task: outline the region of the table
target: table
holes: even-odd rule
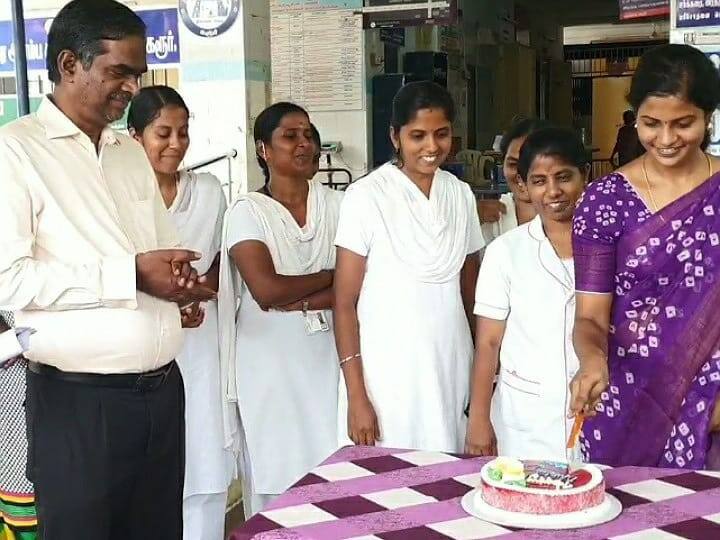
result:
[[[675,540],[720,539],[720,472],[709,471],[693,472],[679,470],[626,467],[605,470],[605,479],[609,492],[618,498],[624,506],[623,512],[615,521],[591,528],[567,531],[526,531],[497,526],[468,516],[460,506],[460,498],[479,483],[479,470],[488,458],[430,452],[368,447],[347,447],[341,449],[302,479],[267,508],[230,534],[230,540],[310,539],[401,540],[467,540],[479,538],[499,538],[505,540],[601,540]]]

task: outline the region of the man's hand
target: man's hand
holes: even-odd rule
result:
[[[203,284],[205,278],[198,278],[196,270],[192,267],[191,262],[199,259],[200,255],[192,251],[181,249],[169,249],[165,250],[157,250],[139,254],[136,257],[137,289],[153,296],[183,305],[195,302],[206,301],[215,298],[216,293]]]
[[[498,200],[490,199],[478,200],[477,205],[479,217],[481,223],[493,223],[498,222],[501,218],[501,216],[507,213],[507,209],[505,205]]]
[[[204,321],[205,311],[197,302],[181,309],[181,320],[183,328],[196,328],[202,325]]]

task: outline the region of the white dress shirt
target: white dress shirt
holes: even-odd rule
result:
[[[183,344],[178,305],[136,291],[135,254],[178,245],[177,234],[164,206],[153,171],[142,148],[133,139],[107,128],[102,132],[97,150],[91,140],[46,97],[36,113],[0,127],[0,307],[14,311],[17,325],[37,329],[26,358],[67,371],[103,373],[125,373],[142,372],[161,367],[173,359]]]

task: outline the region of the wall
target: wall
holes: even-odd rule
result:
[[[252,125],[256,116],[269,103],[270,73],[269,9],[267,0],[242,0],[240,13],[234,24],[223,34],[210,38],[198,36],[189,31],[182,21],[179,22],[181,63],[179,87],[191,110],[191,146],[185,163],[189,164],[236,149],[239,155],[230,163],[224,162],[208,169],[215,173],[224,182],[231,178],[233,195],[248,188],[253,189],[262,184],[261,174],[254,160],[254,146],[252,140]],[[25,0],[25,14],[27,18],[54,15],[68,0]],[[176,7],[177,0],[135,0],[123,2],[133,8],[158,7]],[[10,20],[11,14],[8,1],[0,3],[0,20]]]
[[[670,17],[671,27],[671,32],[670,41],[673,43],[688,43],[692,44],[711,58],[711,59],[720,70],[720,25],[708,26],[701,26],[686,28],[676,28],[677,10],[677,0],[671,0],[671,13]],[[720,108],[714,112],[712,119],[712,128],[710,132],[710,144],[707,152],[720,157]],[[718,12],[717,9],[706,8],[705,12],[710,11]]]
[[[370,160],[372,144],[370,129],[372,114],[372,97],[370,93],[372,76],[382,72],[381,62],[384,54],[383,45],[379,38],[379,31],[365,31],[363,38],[363,50],[364,64],[363,68],[364,88],[364,101],[362,109],[347,111],[333,111],[311,112],[311,121],[316,125],[323,141],[341,141],[343,149],[339,155],[332,155],[333,166],[348,169],[355,179],[367,173],[370,167]],[[345,180],[343,176],[339,179]]]
[[[243,0],[237,22],[223,34],[210,38],[195,35],[182,24],[180,32],[182,65],[180,90],[187,101],[193,116],[191,125],[193,142],[186,161],[190,163],[236,149],[239,155],[232,161],[233,194],[255,189],[263,184],[262,176],[254,160],[255,153],[252,138],[252,127],[256,116],[268,104],[270,78],[269,21],[269,8],[267,2],[260,0]],[[220,177],[227,177],[227,165],[221,162],[213,171]]]
[[[233,191],[256,188],[262,181],[259,170],[255,164],[251,130],[255,117],[269,102],[271,85],[270,76],[269,16],[267,0],[243,0],[241,17],[225,34],[214,38],[202,38],[191,33],[181,24],[181,64],[180,90],[187,99],[193,112],[192,127],[193,144],[188,155],[189,163],[236,148],[239,154],[232,164]],[[515,0],[458,0],[462,10],[460,68],[451,75],[451,83],[459,103],[459,115],[463,120],[469,109],[462,102],[467,95],[466,64],[473,66],[475,73],[475,112],[476,148],[489,148],[495,135],[505,129],[510,119],[519,112],[534,113],[531,104],[535,90],[531,85],[533,63],[524,57],[524,63],[510,64],[507,60],[507,49],[499,47],[515,41]],[[384,51],[378,30],[365,30],[364,34],[365,102],[363,110],[343,112],[316,112],[311,115],[324,140],[341,140],[345,149],[336,163],[351,170],[355,178],[367,172],[372,145],[370,125],[372,98],[370,92],[372,76],[383,72],[382,62]],[[416,50],[441,50],[442,44],[439,28],[407,28],[405,46],[398,51],[401,61],[404,53]],[[530,46],[555,57],[561,41],[548,43],[547,36],[553,34],[553,26],[539,22],[529,33]],[[25,0],[28,15],[49,15],[65,4],[63,0]],[[131,6],[165,6],[174,4],[171,0],[136,0]],[[523,95],[509,101],[505,100],[505,88],[517,87],[522,82]],[[9,18],[9,6],[0,1],[0,18]],[[457,131],[467,141],[466,122],[460,120]],[[219,177],[227,177],[227,166],[223,164],[215,169]]]
[[[449,74],[451,90],[458,103],[458,116],[461,120],[456,123],[456,135],[462,136],[464,146],[468,139],[466,118],[468,109],[466,101],[468,97],[465,63],[476,67],[475,124],[476,128],[477,148],[489,148],[495,135],[506,127],[507,118],[513,116],[502,111],[497,112],[496,81],[506,73],[517,83],[517,71],[501,63],[497,45],[501,43],[514,42],[514,27],[512,21],[514,0],[459,0],[462,11],[460,44],[461,50],[452,52],[459,68]],[[365,172],[369,164],[372,145],[371,134],[372,103],[371,88],[372,77],[383,72],[382,60],[384,52],[383,45],[379,38],[379,30],[365,30],[364,43],[366,94],[364,111],[321,113],[316,112],[311,115],[325,140],[341,140],[345,149],[338,163],[349,168],[355,177]],[[403,53],[421,50],[443,50],[442,31],[436,27],[406,28],[406,45],[399,50],[401,71]],[[530,92],[534,98],[534,84]],[[527,93],[525,102],[531,101]]]
[[[70,0],[23,0],[24,9],[26,17],[45,16],[49,16],[55,13]],[[171,0],[131,0],[122,2],[132,8],[139,6],[145,7],[152,6],[165,7],[178,3]],[[11,20],[11,9],[9,0],[0,2],[0,20]]]
[[[530,13],[513,0],[466,0],[461,2],[463,13],[462,27],[464,35],[466,63],[476,68],[476,102],[477,148],[486,149],[490,147],[495,136],[505,130],[517,114],[534,115],[539,113],[536,106],[537,96],[536,78],[538,61],[546,61],[555,64],[563,62],[562,28],[557,22],[557,13]],[[559,101],[552,100],[548,105],[548,114],[556,116],[565,122],[570,105],[569,98],[567,109],[563,109]],[[548,84],[558,84],[557,76],[568,73],[556,64]]]
[[[349,111],[311,112],[311,120],[317,126],[323,141],[341,141],[343,146],[342,154],[332,156],[333,165],[349,169],[355,179],[365,174],[371,166],[372,142],[371,124],[372,120],[372,77],[384,73],[384,44],[380,39],[380,31],[369,29],[363,31],[364,82],[365,96],[362,110]],[[419,50],[440,50],[440,39],[438,27],[416,27],[406,29],[406,37],[405,46],[399,48],[400,70],[402,70],[402,61],[404,53]]]
[[[595,158],[609,158],[616,141],[618,129],[622,126],[622,113],[629,108],[626,98],[630,88],[631,77],[603,77],[593,79],[593,104],[592,127],[592,146],[597,149]]]

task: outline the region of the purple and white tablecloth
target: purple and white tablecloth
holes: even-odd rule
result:
[[[581,540],[720,540],[720,472],[710,471],[695,472],[634,467],[609,469],[604,472],[608,491],[622,501],[623,513],[613,522],[589,528],[567,531],[543,531],[515,530],[485,522],[469,516],[460,506],[461,497],[479,484],[479,470],[488,459],[434,452],[402,450],[372,447],[347,447],[340,450],[302,479],[267,508],[230,534],[229,540],[312,539],[322,540],[337,539],[368,540],[372,539],[465,540],[487,538],[514,540],[524,539]]]

